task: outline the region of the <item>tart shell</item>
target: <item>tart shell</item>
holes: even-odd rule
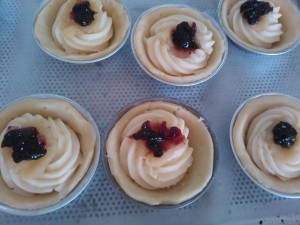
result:
[[[263,0],[265,1],[274,3],[276,6],[280,6],[280,12],[283,16],[279,20],[282,24],[282,31],[284,32],[280,37],[280,41],[274,43],[270,49],[261,48],[253,45],[242,40],[236,35],[230,27],[227,19],[229,12],[231,8],[236,2],[242,0],[221,0],[219,4],[219,8],[218,10],[220,23],[231,40],[241,47],[252,52],[260,54],[272,55],[276,55],[285,53],[290,51],[296,47],[300,42],[300,30],[296,28],[300,27],[300,21],[299,10],[297,10],[297,6],[289,0]]]
[[[105,49],[101,51],[95,53],[89,54],[71,54],[63,50],[54,40],[52,33],[52,27],[55,21],[58,12],[60,8],[67,0],[51,0],[47,2],[39,9],[33,24],[33,34],[39,46],[48,54],[54,57],[63,61],[71,62],[76,63],[90,63],[102,60],[112,55],[120,49],[126,41],[129,35],[131,23],[130,22],[129,12],[125,5],[119,0],[102,0],[103,8],[112,19],[113,21],[113,29],[114,33],[113,36],[109,42],[109,46]]]
[[[97,167],[100,151],[100,137],[95,123],[90,115],[80,106],[76,103],[63,97],[52,95],[36,95],[23,98],[15,101],[2,109],[0,113],[0,129],[3,130],[9,121],[16,117],[20,116],[26,113],[39,114],[44,117],[60,118],[65,123],[76,133],[80,143],[80,151],[82,155],[81,163],[73,174],[68,180],[68,184],[59,192],[53,192],[45,194],[38,194],[26,195],[18,193],[9,188],[4,182],[2,176],[0,176],[0,187],[1,191],[0,200],[0,209],[9,213],[21,215],[37,215],[47,213],[55,210],[65,205],[79,195],[87,185],[91,179]]]
[[[213,172],[215,172],[216,154],[216,147],[210,132],[203,120],[204,119],[198,117],[184,107],[174,103],[163,101],[152,101],[146,100],[137,103],[132,106],[123,113],[120,114],[120,118],[118,120],[109,131],[106,141],[106,154],[104,159],[108,170],[107,172],[116,183],[127,195],[133,199],[148,205],[157,205],[172,206],[176,205],[183,206],[187,204],[189,200],[196,200],[205,191],[212,180]],[[133,180],[122,170],[119,157],[119,151],[121,140],[122,131],[130,120],[136,116],[146,111],[154,109],[160,109],[168,111],[185,120],[186,125],[189,129],[189,144],[193,149],[193,163],[182,180],[177,184],[167,189],[153,190],[146,189],[140,186]]]
[[[280,94],[270,93],[253,97],[242,104],[235,113],[231,122],[230,129],[230,139],[233,152],[237,160],[241,167],[251,180],[252,180],[259,186],[269,192],[279,196],[294,198],[300,198],[300,177],[284,181],[275,176],[263,172],[252,160],[246,149],[246,135],[251,122],[256,116],[271,108],[278,106],[288,106],[300,112],[300,101],[290,96]]]
[[[149,75],[158,80],[168,84],[182,86],[187,86],[201,83],[207,80],[217,73],[222,66],[227,56],[227,41],[226,37],[210,17],[193,9],[188,6],[182,5],[162,5],[151,9],[142,14],[135,24],[131,36],[131,47],[137,61],[140,65]],[[151,26],[160,19],[172,15],[177,15],[175,14],[189,16],[205,24],[210,31],[212,31],[215,43],[213,47],[213,51],[208,61],[208,64],[203,68],[190,75],[174,76],[166,73],[156,68],[151,61],[146,50],[145,39],[149,37]]]

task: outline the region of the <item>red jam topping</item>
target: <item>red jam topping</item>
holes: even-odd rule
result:
[[[272,8],[269,2],[268,2],[253,0],[248,0],[242,4],[240,8],[240,11],[245,19],[247,19],[248,23],[251,25],[253,25],[259,22],[261,16],[265,15],[272,11],[273,11],[273,6]]]
[[[189,23],[184,21],[177,25],[175,30],[173,31],[172,32],[172,40],[177,49],[181,50],[185,50],[192,51],[198,48],[200,48],[199,47],[195,40],[196,27],[196,23],[194,22],[193,21],[192,26],[189,26]]]
[[[72,11],[70,14],[71,19],[74,19],[76,23],[80,25],[81,26],[86,26],[91,24],[94,19],[94,14],[97,13],[90,9],[90,5],[89,1],[83,1],[77,3],[73,6]]]
[[[38,130],[34,127],[27,127],[25,128],[9,130],[5,135],[3,140],[1,144],[1,148],[8,147],[12,147],[13,151],[12,153],[12,157],[15,163],[18,163],[24,160],[36,160],[42,157],[46,154],[47,150],[45,148],[46,143],[45,138],[41,137],[39,134]]]
[[[166,123],[166,122],[152,124],[151,126],[150,121],[145,121],[142,125],[140,130],[136,133],[130,136],[134,139],[137,140],[145,140],[147,148],[152,152],[154,157],[161,157],[165,151],[171,147],[171,146],[178,145],[184,142],[185,138],[182,134],[180,129],[176,127],[167,128]]]

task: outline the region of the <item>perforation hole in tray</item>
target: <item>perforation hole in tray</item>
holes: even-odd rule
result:
[[[241,80],[237,78],[235,82],[233,79],[235,89],[234,98],[236,108],[240,104],[247,99],[251,97],[262,93],[273,92],[285,93],[290,94],[294,94],[293,93],[290,87],[291,85],[289,74],[283,72],[288,70],[288,65],[291,65],[292,56],[278,56],[270,59],[265,56],[250,57],[250,53],[248,61],[248,68],[239,68],[239,64],[233,65],[235,73],[236,71],[238,77],[238,71],[247,75]],[[259,61],[267,62],[259,65]],[[254,84],[249,87],[249,83]],[[247,57],[248,52],[245,56]]]
[[[242,170],[239,165],[235,162],[232,167],[232,171],[234,172],[232,185],[231,189],[232,191],[232,195],[230,203],[230,205],[242,205],[249,204],[270,203],[276,201],[283,201],[287,199],[280,197],[279,197],[269,193],[264,190],[256,185],[253,181],[250,180],[247,176]]]
[[[0,22],[1,20],[0,27],[1,33],[4,33],[8,38],[3,38],[1,41],[1,53],[0,82],[1,83],[0,90],[1,93],[0,98],[0,102],[4,102],[7,98],[7,94],[10,87],[8,87],[9,77],[4,75],[9,73],[12,68],[12,63],[14,59],[14,56],[17,52],[17,47],[15,44],[16,40],[15,39],[18,32],[19,25],[20,21],[20,1],[12,1],[7,4],[4,2],[1,3],[0,12]],[[6,11],[11,11],[8,17]],[[4,8],[4,4],[6,4],[5,6]]]
[[[295,57],[293,53],[274,57],[256,55],[254,58],[252,54],[243,50],[241,51],[235,51],[231,54],[238,54],[247,60],[247,65],[240,66],[238,61],[234,61],[230,62],[231,65],[229,69],[232,75],[230,77],[232,84],[232,95],[233,99],[232,106],[232,114],[240,104],[249,98],[263,93],[272,92],[276,92],[290,94],[297,93],[290,87],[294,85],[289,81],[294,78],[289,76],[291,75],[284,72],[289,70],[288,66],[293,65],[296,69],[297,63],[293,62]],[[234,173],[232,180],[230,205],[234,206],[239,205],[246,205],[266,203],[271,203],[275,201],[286,201],[286,199],[274,195],[267,192],[259,187],[251,181],[236,162],[234,162],[232,170]],[[243,73],[243,79],[240,80],[239,73]],[[238,48],[238,47],[232,44],[232,48]],[[265,63],[260,64],[261,61]]]

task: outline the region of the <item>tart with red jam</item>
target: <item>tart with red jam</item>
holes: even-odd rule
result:
[[[264,94],[252,98],[248,100],[239,107],[232,120],[231,125],[231,143],[236,158],[248,176],[257,184],[266,190],[279,196],[292,197],[300,197],[300,117],[300,101],[292,97],[281,94]]]
[[[97,165],[99,153],[99,136],[95,124],[89,114],[78,105],[70,100],[55,95],[43,96],[36,95],[24,98],[13,103],[1,110],[0,115],[0,170],[1,174],[0,179],[0,187],[1,191],[0,200],[0,204],[3,209],[12,210],[13,213],[19,213],[26,214],[27,212],[31,215],[41,209],[43,213],[49,212],[61,207],[70,201],[81,192],[91,178]],[[81,183],[83,177],[85,181]]]
[[[133,199],[149,205],[180,205],[198,197],[204,190],[210,182],[212,178],[214,167],[214,153],[215,146],[211,134],[202,118],[196,115],[184,106],[179,104],[166,101],[156,100],[158,101],[142,101],[129,108],[116,122],[110,130],[106,140],[106,151],[109,170],[112,177],[126,194]]]

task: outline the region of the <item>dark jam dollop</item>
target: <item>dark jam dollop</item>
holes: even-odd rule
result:
[[[76,23],[82,26],[86,26],[91,24],[94,19],[94,14],[97,13],[90,9],[90,4],[88,1],[84,1],[75,4],[72,9],[72,12],[70,13],[70,17],[75,20]]]
[[[166,123],[166,122],[152,124],[151,126],[150,121],[145,121],[142,125],[140,130],[136,133],[130,136],[134,139],[137,140],[144,140],[146,141],[146,145],[149,150],[153,152],[154,157],[161,157],[165,151],[171,147],[172,146],[177,145],[184,142],[185,137],[182,134],[180,129],[176,127],[167,128]]]
[[[192,26],[189,26],[188,22],[181,22],[181,23],[177,25],[175,30],[173,31],[172,32],[172,40],[177,49],[188,50],[190,51],[199,48],[198,44],[195,42],[196,24],[194,21],[192,24]]]
[[[284,122],[280,121],[273,129],[272,131],[274,136],[274,142],[279,145],[280,145],[285,148],[289,148],[293,146],[293,145],[296,141],[296,137],[297,133],[295,129],[292,126],[292,125],[286,122]]]
[[[37,129],[34,127],[28,127],[26,128],[16,129],[10,130],[6,133],[3,140],[1,144],[1,148],[8,147],[12,147],[13,151],[12,153],[12,157],[15,163],[18,163],[24,160],[36,160],[42,157],[46,154],[47,150],[45,149],[46,141],[42,138],[40,136]]]
[[[267,2],[254,0],[248,0],[240,6],[240,11],[245,19],[246,18],[249,24],[252,25],[256,24],[259,20],[260,16],[266,15],[267,14],[272,11],[273,11],[273,7]]]

